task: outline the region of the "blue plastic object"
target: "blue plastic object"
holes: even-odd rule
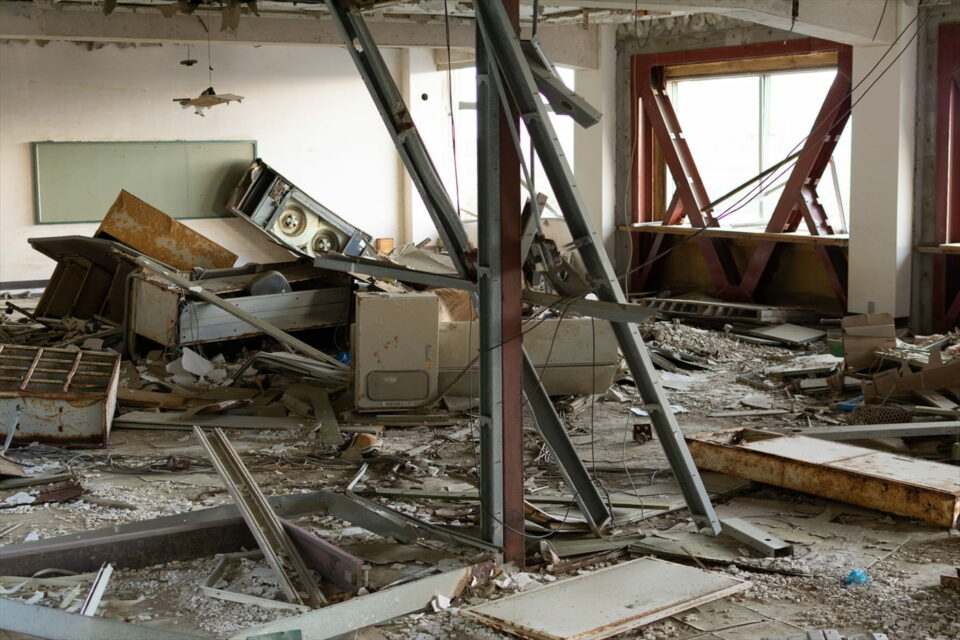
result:
[[[864,400],[863,396],[859,396],[848,400],[836,403],[835,407],[840,410],[848,411],[852,411],[857,407],[862,405]]]
[[[337,354],[335,357],[338,361],[346,365],[349,365],[351,360],[351,356],[350,352],[345,350]]]
[[[844,579],[843,583],[845,587],[852,587],[867,584],[871,581],[866,572],[861,569],[857,569],[850,572],[850,574]]]

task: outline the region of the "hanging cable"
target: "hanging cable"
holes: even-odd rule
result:
[[[444,16],[445,42],[447,61],[447,91],[453,161],[454,181],[457,216],[460,216],[461,209],[460,192],[460,186],[457,155],[457,140],[453,93],[454,91],[452,68],[452,53],[448,1],[444,0]]]

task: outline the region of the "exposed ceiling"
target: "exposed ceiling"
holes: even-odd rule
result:
[[[232,11],[252,15],[325,15],[327,11],[323,0],[184,0],[177,2],[166,0],[99,0],[92,3],[88,0],[59,0],[54,4],[89,8],[100,7],[105,14],[118,10],[142,10],[146,8],[156,9],[166,15],[177,13],[193,13],[196,9]],[[628,0],[611,0],[607,3],[600,0],[543,0],[537,3],[541,23],[620,23],[686,13],[681,11],[648,11],[626,8],[634,5]],[[473,19],[473,2],[464,2],[437,0],[363,0],[358,2],[369,19],[408,21],[420,23],[443,20],[446,15],[454,19]],[[521,22],[533,22],[534,0],[520,0]],[[50,6],[48,0],[35,0],[34,4]]]

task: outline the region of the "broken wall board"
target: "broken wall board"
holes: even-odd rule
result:
[[[246,629],[232,636],[230,640],[248,640],[252,637],[261,637],[268,634],[299,630],[303,640],[327,640],[372,625],[424,609],[439,595],[452,600],[467,588],[488,579],[493,567],[492,563],[487,562],[435,575],[339,603],[327,606],[311,612],[278,620],[256,627]]]
[[[116,240],[140,252],[176,269],[189,270],[195,267],[206,268],[224,268],[233,266],[238,256],[130,193],[122,190],[108,211],[94,237]]]
[[[97,640],[200,640],[206,637],[142,625],[137,625],[121,621],[93,616],[85,616],[52,608],[29,604],[5,598],[0,598],[0,630],[26,634],[31,637],[39,637],[51,640],[89,640],[93,638]]]
[[[900,369],[890,369],[877,373],[871,381],[862,381],[863,396],[868,403],[874,398],[879,398],[885,400],[892,397],[910,397],[917,391],[944,389],[955,386],[960,377],[960,360],[948,364],[937,366],[929,366],[917,372]]]
[[[825,337],[827,332],[821,330],[788,323],[751,329],[747,333],[753,336],[778,342],[790,345],[796,345],[808,343]]]
[[[790,436],[746,429],[735,429],[687,436],[688,446],[698,467],[731,474],[748,479],[900,515],[916,518],[947,527],[955,527],[960,511],[960,474],[955,466],[907,457],[805,436]]]
[[[642,558],[569,579],[555,582],[538,589],[513,595],[461,611],[462,615],[507,633],[533,640],[596,640],[609,637],[659,620],[700,605],[747,589],[750,584],[722,573],[714,573],[653,558]]]

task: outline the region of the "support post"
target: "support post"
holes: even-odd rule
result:
[[[476,271],[462,222],[440,179],[399,91],[380,55],[378,47],[368,31],[360,11],[352,0],[326,0],[327,7],[343,38],[345,44],[373,99],[414,183],[417,187],[459,274],[472,278]],[[611,520],[610,511],[590,479],[582,460],[577,455],[567,455],[574,449],[563,424],[554,410],[538,413],[537,425],[548,447],[561,465],[561,472],[573,490],[575,499],[592,529],[599,535]],[[536,378],[531,384],[525,376],[523,390],[532,405],[541,406],[550,402],[546,391]],[[509,466],[522,480],[522,435],[519,431],[511,435],[516,436],[515,444],[504,443],[510,450]],[[510,241],[520,246],[519,191],[517,186],[513,200],[507,201],[501,192],[501,200],[515,216],[518,231]],[[523,532],[522,501],[516,513],[505,513],[506,523],[518,522],[519,526],[509,525],[516,532]],[[519,254],[516,272],[506,271],[507,279],[517,277],[515,297],[510,296],[511,304],[520,305],[519,276]],[[503,341],[522,353],[522,347],[517,332],[510,334],[501,327],[508,340]],[[520,368],[503,381],[504,385],[512,384],[511,392],[519,390]],[[533,367],[527,356],[523,354],[524,367]],[[512,36],[516,41],[516,27],[508,27]],[[473,300],[479,307],[479,296]],[[516,411],[519,426],[519,405]]]
[[[624,304],[626,300],[600,238],[594,229],[571,171],[538,93],[533,77],[521,51],[519,42],[502,7],[496,2],[474,4],[488,52],[492,55],[526,126],[593,283],[597,296],[603,301]],[[720,524],[669,404],[668,399],[635,324],[613,321],[612,327],[646,405],[691,514],[699,528],[707,529],[718,535],[720,531]]]
[[[478,32],[476,49],[477,57],[478,249],[480,340],[480,420],[481,436],[479,476],[482,500],[481,525],[484,539],[503,549],[504,559],[522,566],[524,561],[522,426],[520,383],[521,330],[520,257],[521,222],[516,210],[520,195],[519,165],[505,118],[515,117],[502,109],[489,73],[490,62]]]

